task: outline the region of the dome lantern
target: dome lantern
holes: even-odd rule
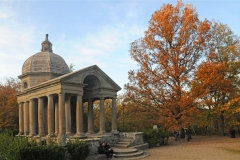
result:
[[[48,34],[46,34],[45,42],[44,40],[42,43],[42,47],[41,51],[44,52],[52,52],[52,44],[48,39]]]

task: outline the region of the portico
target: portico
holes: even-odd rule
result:
[[[82,138],[94,133],[94,123],[93,104],[95,100],[100,100],[100,130],[98,134],[106,134],[105,126],[104,103],[104,99],[112,99],[112,133],[117,134],[116,103],[117,93],[121,88],[96,65],[95,65],[70,73],[68,67],[63,59],[56,54],[52,53],[52,44],[48,40],[48,35],[46,35],[46,39],[42,44],[42,51],[28,58],[23,65],[22,73],[19,77],[21,80],[22,85],[21,92],[17,95],[19,106],[19,136],[23,136],[32,137],[37,136],[41,137],[46,136],[50,138],[57,136],[59,144],[64,145],[64,137],[69,136],[80,138]],[[86,122],[83,122],[83,103],[88,101],[88,117]],[[83,123],[88,123],[88,128],[86,133],[83,131]]]

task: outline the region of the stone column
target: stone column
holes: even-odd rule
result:
[[[58,104],[59,103],[58,107],[59,123],[59,132],[57,140],[58,141],[58,145],[63,146],[65,146],[66,142],[66,130],[65,115],[65,105],[64,107],[65,101],[65,95],[64,93],[60,93],[59,96],[59,100]]]
[[[71,107],[70,103],[71,97],[66,97],[65,105],[66,117],[66,134],[69,135],[71,134]]]
[[[59,122],[58,109],[58,100],[56,100],[55,103],[55,135],[58,135],[59,131]]]
[[[43,136],[45,135],[44,124],[44,118],[43,120],[44,116],[44,108],[43,97],[39,97],[41,98],[38,98],[38,134],[39,136]]]
[[[30,132],[29,136],[35,136],[36,134],[36,107],[34,99],[30,99],[29,110],[30,108]]]
[[[116,98],[112,98],[112,133],[114,134],[118,134],[119,132],[117,130],[117,123],[116,108]]]
[[[95,133],[94,132],[94,122],[93,107],[93,103],[91,99],[89,99],[88,102],[88,132],[86,133],[91,134]]]
[[[19,104],[19,134],[17,135],[23,135],[24,133],[24,116],[23,113],[24,115],[23,108],[24,103],[22,102],[20,103]]]
[[[82,97],[81,95],[77,95],[76,108],[76,128],[77,132],[75,136],[78,137],[85,137],[84,133],[83,132],[83,108],[82,101]]]
[[[48,95],[48,137],[53,137],[54,135],[54,108],[53,99],[53,95]]]
[[[27,135],[29,134],[29,101],[28,101],[24,103],[24,134]]]
[[[102,134],[106,133],[105,128],[105,122],[104,107],[104,98],[100,98],[100,129],[99,134]]]

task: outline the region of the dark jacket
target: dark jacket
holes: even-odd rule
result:
[[[98,148],[98,152],[101,154],[105,154],[106,150],[104,146],[103,147],[101,143],[100,146]]]

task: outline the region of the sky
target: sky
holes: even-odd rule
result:
[[[147,30],[152,14],[164,4],[176,4],[177,0],[30,0],[8,0],[4,1],[0,0],[0,83],[4,81],[4,78],[11,77],[16,78],[22,73],[22,65],[28,57],[41,51],[41,44],[45,39],[45,35],[49,33],[49,40],[53,45],[53,52],[61,56],[68,65],[73,64],[75,71],[93,65],[97,65],[114,81],[123,89],[119,92],[124,92],[124,84],[128,83],[128,71],[138,69],[137,64],[131,59],[129,51],[131,42],[132,42],[144,36],[144,31]],[[228,25],[234,33],[240,36],[240,0],[182,0],[186,4],[191,3],[196,9],[199,15],[200,20],[208,19],[209,20],[215,20]]]

